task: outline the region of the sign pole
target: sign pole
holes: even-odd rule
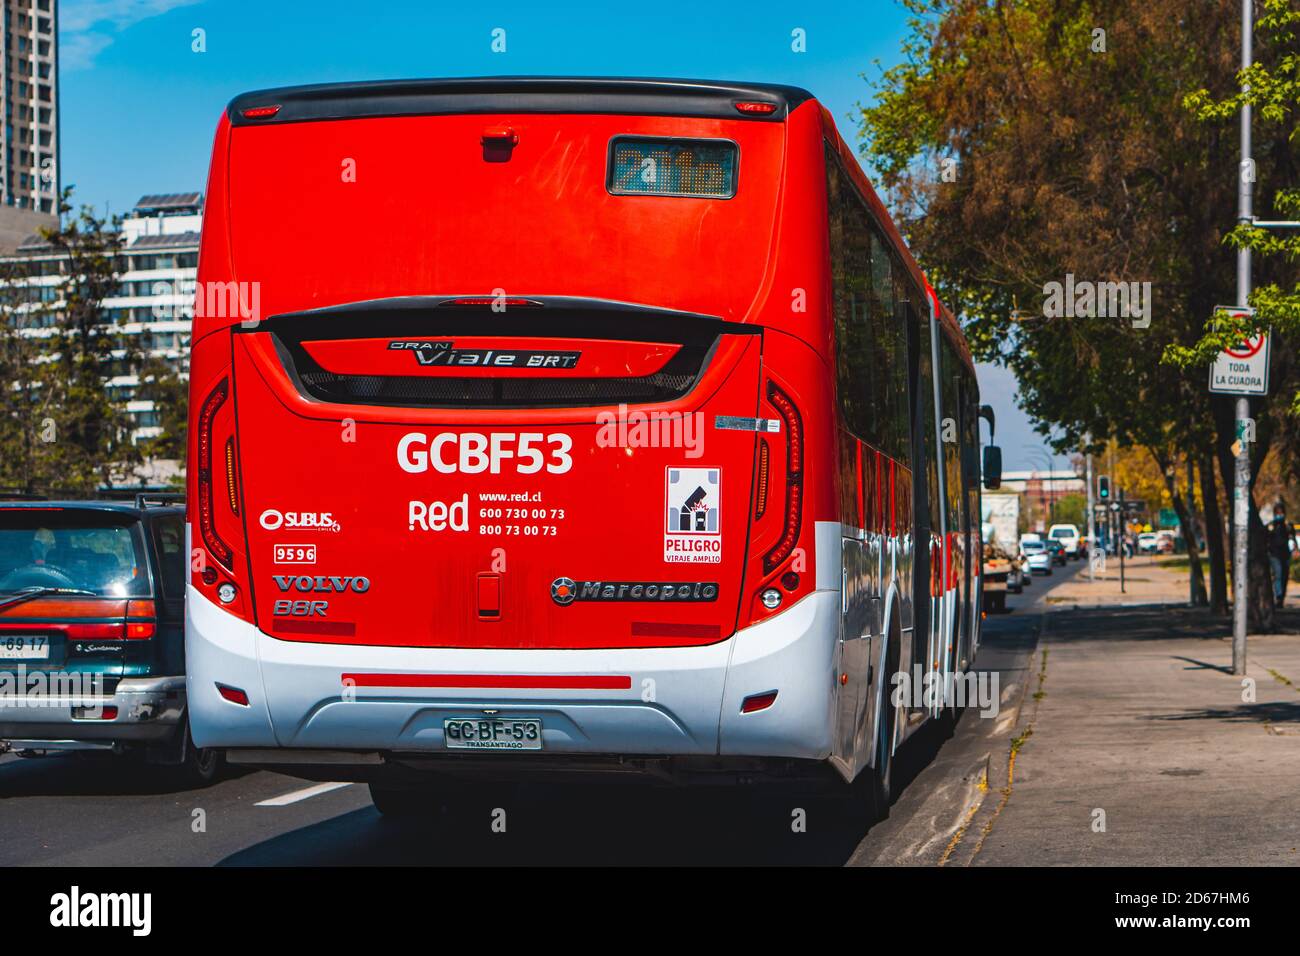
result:
[[[1088,561],[1089,582],[1095,581],[1095,573],[1093,555],[1097,548],[1096,531],[1096,524],[1093,491],[1093,465],[1091,452],[1086,457],[1087,516],[1087,527],[1088,547],[1086,557]]]
[[[1125,584],[1125,548],[1127,540],[1127,516],[1124,503],[1125,497],[1123,489],[1119,489],[1118,494],[1117,514],[1119,527],[1119,540],[1120,586],[1121,594],[1126,593]]]
[[[1237,396],[1235,413],[1237,437],[1236,456],[1234,472],[1233,547],[1233,674],[1242,675],[1246,670],[1250,469],[1249,442],[1245,440],[1245,422],[1250,416],[1249,397]],[[1243,101],[1240,118],[1239,223],[1249,223],[1252,219],[1252,193],[1254,176],[1251,172],[1252,163],[1251,104]],[[1241,68],[1245,70],[1251,66],[1253,57],[1253,0],[1242,0]],[[1243,246],[1237,253],[1237,305],[1245,309],[1251,289],[1251,250]]]

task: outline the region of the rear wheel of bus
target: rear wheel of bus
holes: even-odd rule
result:
[[[880,690],[880,719],[878,723],[875,766],[863,774],[868,790],[868,808],[873,822],[888,818],[893,798],[893,771],[894,761],[893,746],[896,724],[896,709],[890,698],[889,688],[893,686],[892,682],[884,681]],[[897,626],[889,638],[885,675],[897,674],[899,667],[899,649],[896,638]]]

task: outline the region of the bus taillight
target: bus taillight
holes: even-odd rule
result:
[[[235,465],[234,438],[230,436],[225,443],[225,470],[228,498],[231,510],[234,515],[240,515],[236,488]]]
[[[232,564],[233,553],[228,545],[220,538],[215,529],[212,463],[213,424],[217,412],[226,401],[229,393],[229,380],[223,377],[209,394],[202,404],[199,416],[197,442],[198,474],[198,505],[200,532],[205,546],[215,559],[229,569]]]
[[[802,419],[795,405],[788,395],[774,383],[768,382],[767,398],[782,418],[787,436],[786,501],[782,536],[774,547],[763,557],[764,574],[770,574],[790,556],[797,544],[802,523],[802,490],[804,443]]]

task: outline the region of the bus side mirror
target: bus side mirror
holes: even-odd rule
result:
[[[997,490],[1001,486],[1002,465],[1001,447],[991,445],[983,447],[983,483],[986,490]]]

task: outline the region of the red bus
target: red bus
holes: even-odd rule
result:
[[[487,782],[583,773],[691,781],[825,778],[858,782],[887,807],[893,751],[927,719],[951,719],[951,700],[892,693],[896,675],[951,678],[968,669],[979,641],[979,441],[977,377],[958,324],[937,300],[825,109],[808,92],[783,86],[669,80],[500,78],[320,85],[249,93],[234,98],[218,125],[210,172],[192,346],[188,487],[194,568],[187,599],[188,700],[195,744],[312,779],[367,781],[382,813],[405,814]]]

